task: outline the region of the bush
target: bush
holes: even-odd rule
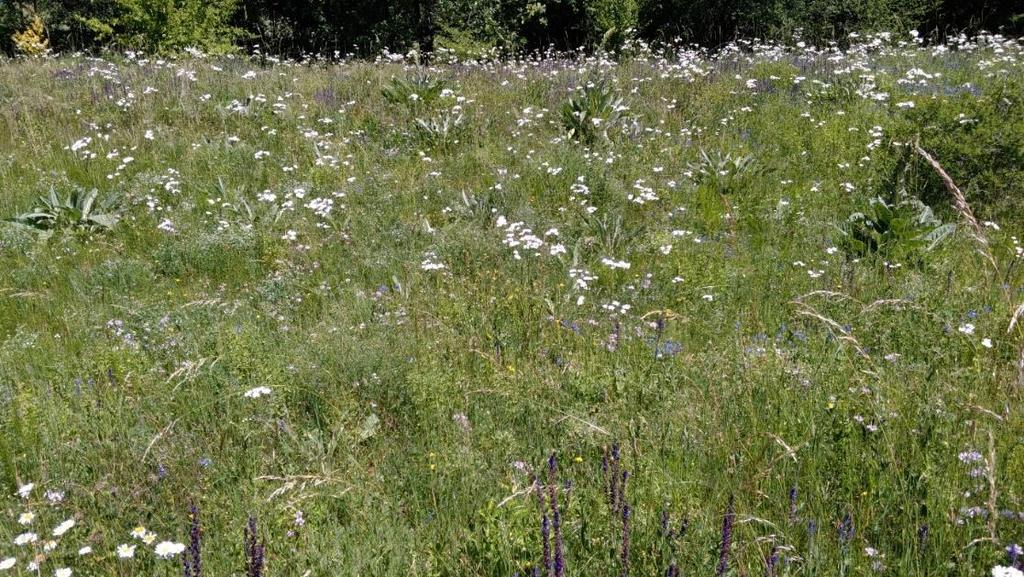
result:
[[[34,15],[27,28],[20,32],[13,34],[12,38],[16,51],[21,54],[28,56],[40,56],[46,54],[49,50],[49,43],[45,33],[43,22],[39,15]]]
[[[589,0],[586,4],[586,10],[587,34],[590,46],[595,46],[609,50],[616,50],[620,48],[631,32],[637,28],[638,22],[638,6],[636,0]]]
[[[156,53],[175,52],[187,47],[194,47],[208,52],[223,53],[234,49],[235,41],[242,37],[243,30],[230,25],[239,7],[239,0],[115,0],[112,14],[108,17],[91,16],[83,19],[87,27],[94,32],[101,41],[109,42],[121,48],[138,49]]]

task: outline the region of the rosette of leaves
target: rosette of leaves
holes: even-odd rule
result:
[[[561,112],[561,122],[569,137],[589,145],[608,140],[608,132],[624,120],[624,114],[628,109],[622,98],[617,95],[612,85],[604,80],[594,83],[589,83],[563,105]]]
[[[420,141],[429,148],[447,149],[458,143],[460,130],[463,126],[463,118],[461,114],[446,111],[428,118],[416,118],[414,125],[415,132]]]
[[[13,218],[11,222],[45,232],[65,231],[103,232],[113,228],[120,221],[120,216],[117,212],[117,201],[110,195],[101,199],[96,189],[88,190],[74,189],[67,196],[61,197],[52,187],[49,194],[40,196],[32,209]]]
[[[871,198],[864,211],[851,214],[840,228],[847,251],[861,255],[876,254],[908,253],[920,250],[930,251],[956,230],[955,223],[943,223],[935,215],[931,208],[916,198],[907,198],[891,204],[881,197]]]
[[[410,109],[415,110],[428,107],[440,97],[446,86],[445,80],[426,74],[415,74],[407,78],[395,77],[391,79],[389,83],[381,89],[382,96],[390,103],[404,106]]]

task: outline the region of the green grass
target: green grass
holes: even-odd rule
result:
[[[889,44],[831,55],[769,47],[707,55],[440,65],[429,71],[448,91],[408,103],[383,96],[394,78],[414,79],[424,72],[398,63],[279,64],[264,69],[244,59],[125,60],[72,57],[0,62],[0,218],[26,213],[40,195],[95,188],[119,202],[121,219],[110,231],[64,228],[47,235],[13,223],[0,224],[0,480],[4,488],[0,557],[16,556],[19,574],[56,524],[72,516],[77,522],[42,564],[42,575],[67,565],[78,575],[181,574],[128,533],[140,523],[165,540],[187,542],[189,500],[201,508],[207,575],[242,574],[242,529],[248,514],[257,515],[268,549],[268,575],[526,575],[541,558],[540,511],[529,488],[551,452],[559,456],[560,497],[568,575],[618,574],[621,523],[605,504],[601,457],[616,442],[630,476],[632,575],[657,575],[675,558],[684,575],[712,575],[718,562],[723,514],[734,496],[736,517],[729,567],[737,575],[761,575],[774,547],[783,556],[778,575],[869,575],[879,561],[891,575],[974,576],[1005,563],[1005,546],[1024,540],[1022,328],[1007,330],[1022,293],[1020,244],[1024,182],[1024,50],[1013,41],[987,40],[961,51]],[[841,232],[851,214],[867,210],[873,197],[922,199],[942,222],[962,222],[938,176],[909,149],[915,138],[947,168],[982,222],[986,249],[965,224],[931,250],[897,234],[876,252],[856,252]],[[630,109],[587,147],[567,136],[561,113],[577,86],[605,80]],[[676,543],[660,537],[659,519],[667,505],[673,525],[688,517],[690,530]],[[117,544],[138,543],[133,560],[116,559]],[[848,513],[855,533],[843,544],[836,531]],[[33,546],[9,544],[25,530],[41,535]],[[47,488],[66,492],[60,505],[43,504]],[[430,119],[462,117],[447,133]],[[26,508],[38,514],[28,529],[16,521]],[[15,494],[28,481],[37,484],[29,500]],[[958,455],[977,450],[981,460],[965,464]],[[257,399],[244,394],[259,386],[272,392]]]

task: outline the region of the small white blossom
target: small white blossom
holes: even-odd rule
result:
[[[184,551],[185,545],[181,543],[176,543],[168,541],[164,541],[157,544],[154,551],[157,556],[167,559],[175,556]]]
[[[264,386],[260,386],[251,389],[245,392],[244,395],[246,397],[255,399],[267,395],[271,394],[272,390],[268,387]]]
[[[125,559],[134,557],[136,547],[135,545],[121,544],[116,548],[116,553],[119,558]]]

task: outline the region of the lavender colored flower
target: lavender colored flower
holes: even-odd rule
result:
[[[797,519],[798,499],[798,490],[796,485],[793,485],[790,489],[788,494],[789,500],[789,523],[795,523]]]
[[[1009,561],[1009,566],[1014,567],[1018,567],[1021,560],[1022,562],[1021,555],[1024,551],[1019,544],[1011,544],[1006,547]]]
[[[548,459],[548,487],[549,503],[552,515],[552,522],[554,534],[554,573],[555,577],[563,577],[564,573],[564,561],[563,542],[561,528],[561,516],[558,504],[557,495],[557,459],[553,452]]]
[[[766,561],[765,577],[776,577],[777,573],[777,568],[780,558],[779,546],[775,545],[772,550],[771,553]]]
[[[629,505],[624,503],[622,507],[622,539],[620,556],[621,566],[620,577],[628,577],[629,571],[630,539],[630,525],[631,509]]]
[[[246,527],[244,531],[244,544],[246,560],[246,577],[262,577],[264,564],[265,552],[265,545],[258,540],[257,526],[255,516],[250,516]]]
[[[716,572],[716,577],[722,577],[726,572],[728,568],[732,538],[733,526],[735,518],[734,502],[733,497],[730,497],[729,504],[723,520],[722,531],[721,545],[719,561]]]
[[[848,512],[847,512],[840,524],[838,530],[839,543],[845,548],[849,544],[853,537],[855,532],[853,522],[852,515]]]
[[[201,548],[201,528],[199,514],[199,510],[194,501],[190,504],[189,511],[190,524],[189,543],[187,551],[182,557],[183,561],[184,577],[202,577]]]
[[[543,564],[549,577],[554,575],[554,569],[551,556],[550,522],[546,513],[542,515],[542,525],[541,532],[543,552]]]

